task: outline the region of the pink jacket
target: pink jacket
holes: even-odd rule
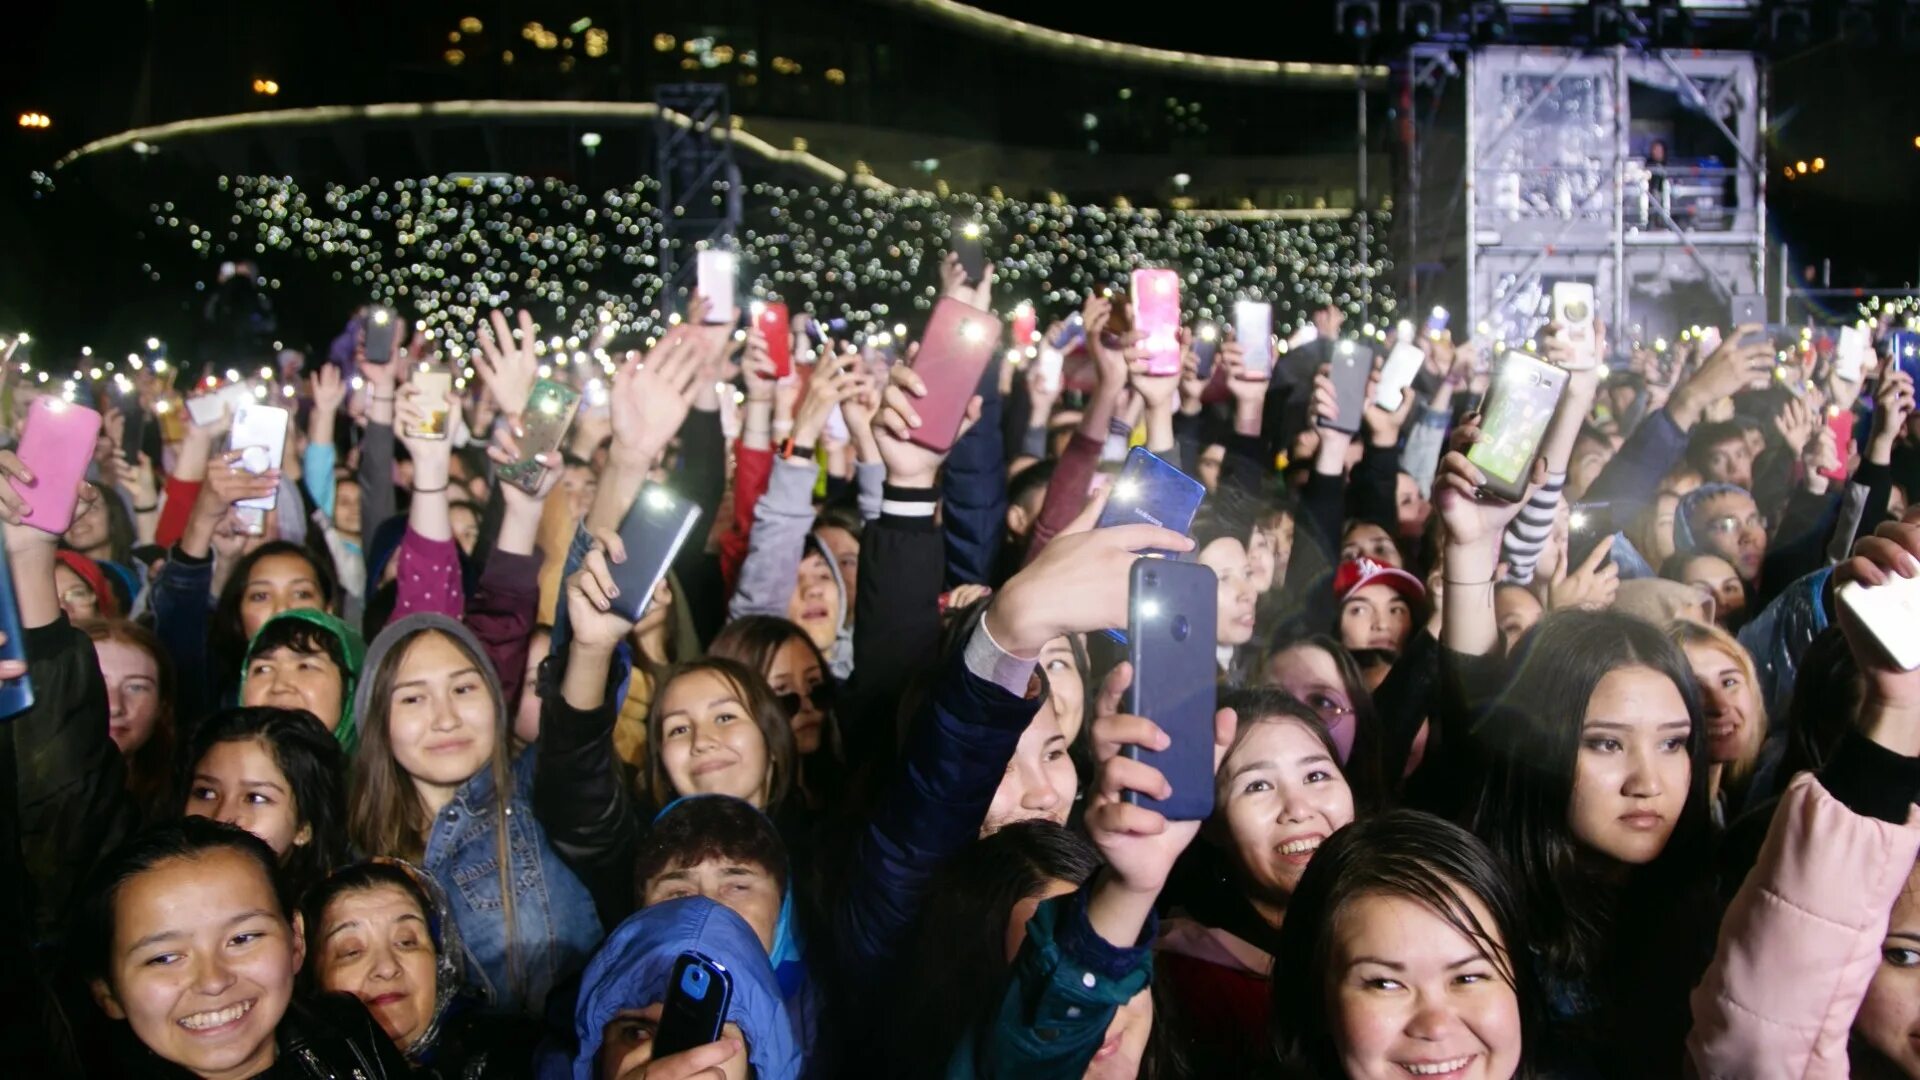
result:
[[[1920,854],[1920,812],[1911,812],[1905,827],[1859,815],[1833,797],[1809,772],[1796,776],[1781,800],[1758,861],[1725,914],[1714,961],[1690,999],[1694,1025],[1688,1039],[1689,1054],[1702,1080],[1849,1077],[1848,1042],[1851,1025],[1879,964],[1890,913]]]

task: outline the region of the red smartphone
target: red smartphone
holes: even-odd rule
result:
[[[789,311],[785,302],[773,301],[756,305],[755,324],[766,340],[767,351],[772,361],[776,378],[784,378],[792,372],[792,348]]]
[[[1147,350],[1145,369],[1149,376],[1178,375],[1182,360],[1177,338],[1180,322],[1179,274],[1171,269],[1140,269],[1132,272],[1135,328],[1145,334],[1144,346]]]
[[[63,534],[71,524],[81,485],[95,450],[103,418],[98,412],[52,395],[41,395],[32,401],[16,454],[35,479],[25,488],[15,481],[15,490],[30,506],[23,523],[50,533]]]
[[[1822,469],[1819,474],[1838,484],[1848,479],[1848,463],[1853,453],[1855,421],[1855,413],[1851,410],[1835,411],[1836,407],[1829,407],[1827,423],[1833,434],[1839,462],[1837,469],[1832,470]]]
[[[1032,345],[1037,331],[1037,313],[1032,304],[1022,303],[1014,310],[1012,347],[1022,352]]]
[[[975,394],[1001,337],[1002,323],[995,315],[949,297],[943,297],[935,304],[912,367],[925,386],[926,395],[913,401],[923,424],[909,435],[910,441],[931,450],[946,452],[956,440],[971,397]]]

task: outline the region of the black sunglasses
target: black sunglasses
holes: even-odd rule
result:
[[[810,702],[821,712],[831,711],[835,695],[834,682],[831,678],[825,678],[805,693],[797,692],[776,695],[776,700],[789,717],[796,715],[801,709],[803,702]]]

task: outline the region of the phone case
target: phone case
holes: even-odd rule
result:
[[[1890,355],[1899,366],[1900,370],[1908,374],[1920,387],[1920,333],[1912,330],[1895,330],[1887,335]]]
[[[21,626],[9,560],[0,553],[0,632],[4,632],[5,641],[0,643],[0,660],[23,661],[27,659],[24,634]],[[17,679],[0,681],[0,720],[10,719],[29,708],[35,701],[30,677],[24,675]]]
[[[667,995],[654,1040],[654,1060],[719,1041],[730,1006],[733,987],[733,976],[723,964],[699,952],[689,951],[677,957],[670,976]]]
[[[1154,752],[1130,745],[1125,754],[1161,770],[1173,792],[1164,802],[1129,791],[1123,796],[1129,802],[1159,811],[1171,820],[1203,820],[1212,813],[1214,805],[1213,719],[1216,706],[1216,627],[1217,577],[1203,564],[1144,558],[1134,561],[1130,573],[1128,636],[1133,675],[1128,695],[1130,712],[1150,719],[1169,736],[1169,749]]]
[[[363,353],[367,363],[382,364],[391,362],[403,321],[389,308],[377,305],[369,313],[366,321],[363,345]]]
[[[1502,358],[1483,407],[1482,440],[1469,449],[1466,457],[1486,475],[1485,491],[1507,501],[1517,501],[1525,494],[1533,464],[1568,379],[1566,371],[1523,352],[1507,351]]]
[[[1424,355],[1417,346],[1407,340],[1396,344],[1383,367],[1375,396],[1375,403],[1387,410],[1396,410],[1402,405],[1405,393],[1417,375],[1424,361]]]
[[[1012,324],[1013,346],[1017,349],[1024,350],[1032,345],[1037,334],[1037,313],[1031,304],[1023,304],[1015,308]]]
[[[154,403],[154,416],[161,429],[162,442],[168,444],[176,443],[184,439],[186,434],[186,405],[177,393],[168,392]]]
[[[518,440],[520,455],[517,460],[498,469],[499,479],[532,494],[545,479],[547,468],[534,460],[537,455],[558,450],[575,417],[581,401],[581,395],[570,387],[549,379],[540,379],[534,384],[522,415],[523,437]]]
[[[27,489],[14,481],[15,489],[30,506],[22,523],[58,535],[70,526],[82,482],[93,456],[103,417],[94,410],[45,393],[32,401],[16,454],[35,479]]]
[[[1147,351],[1144,361],[1146,373],[1151,376],[1179,375],[1181,358],[1178,334],[1180,327],[1179,273],[1168,269],[1139,269],[1132,273],[1132,289],[1135,300],[1135,328],[1145,334],[1143,345]]]
[[[1212,323],[1202,323],[1195,330],[1192,346],[1197,361],[1196,376],[1203,380],[1211,377],[1217,357],[1220,340],[1220,332],[1218,326]]]
[[[1819,470],[1820,474],[1835,483],[1844,483],[1849,476],[1848,463],[1854,449],[1856,417],[1852,410],[1836,412],[1830,411],[1835,407],[1830,407],[1827,423],[1834,437],[1839,463],[1837,468]]]
[[[768,352],[776,378],[784,378],[792,372],[792,346],[789,311],[785,303],[776,301],[762,304],[755,316],[755,324],[765,338]]]
[[[1266,302],[1240,301],[1235,304],[1235,338],[1242,350],[1242,362],[1250,375],[1271,375],[1275,360],[1272,335],[1272,305]]]
[[[1001,321],[990,313],[946,296],[936,302],[912,367],[925,385],[926,394],[912,402],[923,423],[909,435],[910,442],[943,453],[955,443],[969,401],[977,390],[1001,337]]]
[[[735,305],[735,286],[737,274],[737,255],[729,251],[701,250],[696,257],[697,293],[709,301],[707,321],[709,325],[729,322]]]
[[[1049,343],[1064,354],[1085,340],[1085,325],[1082,316],[1077,312],[1070,316],[1056,338]]]
[[[1730,312],[1730,328],[1749,324],[1766,325],[1768,321],[1765,312],[1766,303],[1764,295],[1754,294],[1737,294],[1732,297]]]
[[[1874,639],[1892,662],[1901,670],[1910,671],[1920,667],[1920,635],[1912,631],[1920,622],[1920,579],[1892,575],[1885,584],[1874,586],[1853,582],[1841,586],[1836,595],[1837,600]]]
[[[229,438],[229,449],[242,451],[241,467],[258,474],[280,465],[283,458],[288,427],[288,410],[274,406],[251,404],[239,409],[235,415]],[[235,507],[268,510],[275,508],[278,495],[276,491],[260,497],[236,502]]]
[[[411,382],[424,397],[427,404],[427,418],[423,423],[407,432],[410,437],[441,439],[448,437],[450,426],[450,413],[445,401],[446,397],[452,390],[452,377],[449,372],[437,370],[414,371]]]
[[[1048,392],[1056,394],[1061,391],[1065,357],[1058,349],[1048,346],[1040,349],[1037,363],[1041,378]]]
[[[1334,348],[1330,365],[1336,400],[1337,413],[1333,421],[1324,425],[1334,430],[1349,434],[1358,434],[1361,429],[1364,413],[1367,383],[1372,373],[1372,351],[1360,347],[1350,340],[1342,340]]]
[[[682,546],[692,535],[701,515],[700,507],[663,485],[650,484],[643,486],[619,527],[619,536],[625,551],[625,562],[609,565],[619,595],[612,599],[612,608],[630,621],[637,622],[650,603],[654,589],[667,572]]]
[[[953,248],[969,285],[976,285],[985,277],[986,259],[984,249],[984,230],[976,223],[969,222],[961,227],[952,238]]]
[[[1588,363],[1595,359],[1595,292],[1592,284],[1583,282],[1560,282],[1553,285],[1552,294],[1552,317],[1581,362]]]
[[[202,427],[217,423],[220,419],[224,407],[229,405],[237,412],[239,408],[256,400],[251,388],[243,383],[235,382],[222,385],[198,395],[186,399],[186,408],[194,424]]]
[[[1206,494],[1205,486],[1143,447],[1135,447],[1129,454],[1112,487],[1112,492],[1096,523],[1095,528],[1134,524],[1151,524],[1185,534],[1190,530],[1193,518]],[[1144,551],[1140,553],[1169,556],[1173,553],[1162,551]]]

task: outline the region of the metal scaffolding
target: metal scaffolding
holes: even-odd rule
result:
[[[663,304],[674,304],[689,291],[695,261],[690,254],[704,247],[731,247],[742,218],[741,177],[732,152],[730,94],[723,83],[659,84],[654,94],[661,113],[654,123],[656,162],[655,175],[660,185],[656,214],[662,226],[657,268],[663,288]]]

